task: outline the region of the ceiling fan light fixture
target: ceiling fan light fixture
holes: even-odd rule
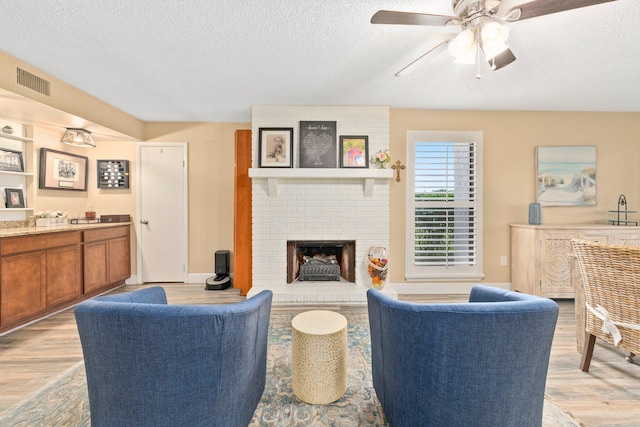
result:
[[[484,24],[481,29],[480,34],[483,43],[487,43],[500,42],[504,43],[508,37],[509,33],[509,28],[495,21],[489,21]]]
[[[507,47],[506,49],[496,55],[492,57],[488,57],[487,60],[492,71],[495,71],[506,66],[510,64],[516,60],[516,58],[512,51]]]
[[[485,55],[488,60],[497,56],[508,49],[508,47],[505,42],[509,34],[509,28],[494,21],[491,21],[484,24],[480,32],[480,36],[482,43],[482,49]]]
[[[92,137],[90,132],[84,129],[78,128],[67,128],[60,141],[66,144],[79,147],[90,147],[95,148],[96,146],[95,142]]]
[[[472,30],[468,29],[458,34],[449,44],[448,47],[450,54],[456,58],[456,63],[461,63],[474,64],[477,51],[477,46],[475,34]]]

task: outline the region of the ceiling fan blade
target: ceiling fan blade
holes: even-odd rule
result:
[[[586,7],[618,0],[535,0],[515,6],[506,12],[504,16],[509,16],[514,13],[512,21],[522,20],[536,17],[565,11],[580,8]],[[518,17],[518,11],[520,12]]]
[[[371,19],[371,24],[387,24],[410,25],[445,26],[448,23],[460,23],[459,18],[455,16],[438,15],[430,14],[392,11],[384,10],[380,10],[373,15]]]
[[[516,58],[512,51],[508,48],[501,52],[492,58],[486,59],[492,71],[495,71],[504,67],[510,64],[516,60]]]
[[[397,77],[403,77],[408,75],[412,73],[424,60],[432,57],[439,53],[446,48],[449,42],[455,38],[451,38],[442,42],[421,56],[399,71],[394,75]]]

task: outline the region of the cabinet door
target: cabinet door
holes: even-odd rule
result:
[[[632,246],[636,247],[640,246],[640,234],[630,233],[617,233],[614,235],[614,239],[613,243],[615,244],[627,246]]]
[[[0,324],[4,326],[36,314],[46,308],[46,251],[40,251],[27,254],[3,257],[0,263],[1,274],[0,285]]]
[[[571,279],[571,268],[569,256],[572,251],[571,239],[579,237],[577,234],[569,233],[556,233],[550,234],[542,233],[540,241],[540,256],[539,279],[540,291],[539,295],[547,297],[568,298],[573,298],[574,294],[573,285]]]
[[[120,282],[130,277],[130,244],[128,236],[121,238],[113,239],[109,241],[108,250],[109,250],[108,263],[109,282],[112,283]]]
[[[81,259],[79,246],[76,245],[47,251],[47,307],[52,306],[72,300],[82,295],[81,269]]]
[[[594,232],[583,232],[579,234],[578,239],[585,240],[600,243],[607,244],[611,243],[611,238],[610,233],[606,232],[598,232],[592,231]]]
[[[103,287],[109,283],[108,271],[108,240],[105,240],[92,243],[85,243],[84,248],[84,288],[83,290],[85,294]]]

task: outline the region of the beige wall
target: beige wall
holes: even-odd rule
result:
[[[626,194],[630,209],[640,209],[639,164],[640,113],[604,113],[434,111],[391,109],[391,156],[406,164],[406,130],[459,130],[482,131],[484,135],[484,258],[486,283],[509,283],[509,267],[500,267],[500,256],[509,254],[509,224],[527,222],[528,203],[534,201],[535,147],[542,145],[597,145],[597,207],[543,207],[543,223],[605,223],[609,217],[606,211],[616,208],[618,195]],[[112,129],[134,139],[162,142],[188,142],[189,158],[189,272],[193,274],[213,272],[212,257],[216,250],[233,249],[233,183],[234,133],[236,129],[251,129],[250,123],[144,123],[0,51],[0,88]],[[92,204],[99,214],[128,213],[135,217],[136,160],[136,144],[130,141],[98,141],[97,149],[82,149],[65,146],[59,142],[61,126],[34,126],[34,143],[26,164],[37,165],[38,148],[43,146],[88,156],[90,160],[88,193],[37,189],[37,175],[26,184],[32,188],[26,194],[35,195],[31,203],[35,210],[62,209],[76,217]],[[399,183],[391,181],[391,251],[394,261],[391,283],[404,282],[404,257],[406,208],[405,180]],[[102,158],[127,159],[131,161],[131,188],[127,190],[100,190],[96,188],[95,161]],[[46,97],[15,83],[15,69],[17,65],[52,82],[51,97]],[[21,113],[26,121],[37,121],[26,107]],[[132,271],[135,272],[135,239],[132,253],[134,260]]]
[[[607,211],[616,208],[618,196],[622,193],[626,195],[630,209],[640,209],[640,171],[640,148],[637,140],[640,133],[640,114],[604,113],[517,112],[464,112],[391,109],[391,152],[393,159],[406,164],[406,130],[465,130],[482,131],[484,135],[484,259],[486,283],[510,283],[510,269],[499,265],[500,256],[509,254],[509,223],[526,223],[529,203],[535,200],[535,147],[541,145],[597,145],[598,186],[597,207],[543,207],[543,223],[605,223],[609,217]],[[250,129],[250,123],[146,123],[144,137],[149,142],[188,142],[189,174],[189,272],[193,274],[213,272],[212,257],[216,250],[233,250],[233,212],[234,134],[236,129]],[[37,177],[32,180],[35,210],[59,209],[68,211],[73,216],[80,214],[91,204],[99,214],[128,213],[135,217],[136,161],[136,144],[132,142],[100,141],[97,149],[84,149],[65,146],[59,142],[59,132],[34,126],[34,149],[31,155],[31,164],[35,166],[38,149],[43,146],[90,157],[89,189],[88,193],[37,189]],[[394,260],[391,283],[404,283],[404,258],[406,206],[405,181],[391,180],[391,250]],[[127,190],[100,190],[96,189],[95,160],[104,158],[127,159],[131,161],[131,188]],[[135,238],[132,244],[134,262],[131,271],[135,272]]]
[[[36,212],[40,211],[53,210],[67,211],[70,218],[83,217],[87,208],[92,207],[98,215],[119,214],[129,214],[135,218],[136,196],[136,144],[131,142],[111,141],[100,141],[95,148],[84,148],[72,147],[59,142],[62,134],[59,130],[53,130],[45,127],[33,126],[31,136],[34,142],[28,146],[26,162],[28,172],[32,172],[35,176],[27,179],[27,195],[33,199],[28,203]],[[88,177],[87,192],[43,189],[38,189],[38,176],[39,154],[42,147],[88,157]],[[97,163],[98,159],[107,159],[130,160],[130,189],[105,190],[97,188]],[[131,249],[132,259],[132,274],[136,273],[136,253],[135,230],[136,222],[134,221],[132,231]]]
[[[189,167],[189,274],[213,273],[213,255],[216,250],[233,250],[234,168],[235,129],[250,129],[250,123],[147,123],[145,127],[145,140],[151,142],[187,142]],[[26,193],[33,194],[33,211],[48,210],[65,210],[72,217],[82,216],[88,206],[93,206],[98,215],[111,214],[131,214],[133,219],[132,236],[132,274],[136,274],[136,191],[137,181],[136,142],[98,141],[96,149],[71,147],[59,142],[60,132],[42,127],[33,126],[34,143],[27,164],[38,165],[39,148],[44,147],[89,157],[88,192],[80,192],[38,189],[37,170],[32,169],[35,175],[31,182],[32,189]],[[97,159],[124,159],[130,161],[130,188],[119,190],[102,190],[97,188],[96,163]],[[171,203],[171,194],[166,194],[167,202]]]
[[[528,222],[528,204],[535,201],[535,146],[595,145],[597,153],[597,205],[593,207],[543,207],[541,220],[546,224],[573,223],[606,223],[610,216],[607,211],[617,208],[619,194],[625,194],[630,209],[640,210],[640,145],[638,139],[640,135],[640,113],[490,112],[406,110],[391,110],[391,154],[393,161],[400,160],[406,165],[406,130],[482,131],[484,144],[484,266],[486,283],[510,283],[510,268],[500,266],[500,256],[510,254],[509,224]],[[406,179],[399,183],[393,180],[391,187],[391,253],[395,261],[391,276],[391,283],[405,282],[404,276],[406,205]]]
[[[98,215],[115,214],[135,214],[135,168],[136,144],[131,142],[103,141],[97,144],[97,148],[81,148],[68,146],[59,142],[62,133],[39,127],[33,127],[33,149],[29,156],[31,165],[39,165],[38,155],[41,147],[57,150],[88,157],[88,192],[41,189],[38,188],[38,171],[34,168],[34,177],[32,181],[33,193],[27,192],[35,195],[32,206],[36,212],[42,210],[60,210],[67,211],[72,218],[83,216],[88,207],[92,206]],[[131,176],[130,189],[106,190],[97,188],[96,159],[122,159],[130,161]]]
[[[144,122],[88,94],[5,53],[0,50],[0,89],[4,89],[50,107],[81,118],[137,139],[141,139],[144,127]],[[45,80],[50,82],[50,97],[16,83],[16,72],[17,66]],[[26,116],[30,116],[30,109],[26,107],[23,112]],[[15,112],[5,111],[2,116]],[[31,118],[37,121],[43,118]],[[61,125],[58,123],[50,123],[54,125]]]
[[[213,255],[216,250],[229,250],[233,255],[234,165],[235,129],[251,129],[251,123],[147,123],[145,129],[145,140],[151,142],[188,142],[189,175],[188,179],[189,193],[189,272],[192,274],[213,272]],[[167,195],[168,201],[172,195]]]

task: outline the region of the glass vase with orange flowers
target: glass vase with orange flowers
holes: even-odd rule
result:
[[[368,266],[368,272],[371,278],[371,283],[373,288],[378,290],[384,288],[388,270],[390,263],[388,250],[384,247],[372,247],[368,250],[366,259]]]

